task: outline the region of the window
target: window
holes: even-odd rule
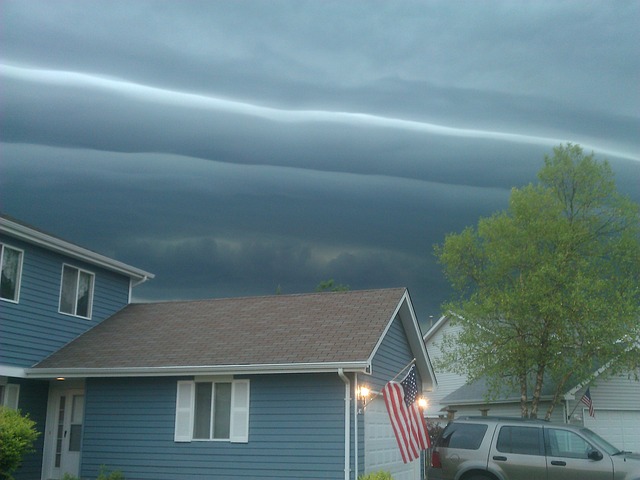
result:
[[[218,381],[179,381],[177,385],[175,437],[175,442],[189,442],[193,440],[226,440],[231,442],[244,443],[248,442],[249,410],[249,380],[236,380],[227,379]]]
[[[445,429],[436,446],[474,450],[479,449],[485,434],[488,428],[486,424],[455,423],[451,423]]]
[[[0,386],[0,405],[16,410],[18,407],[20,384],[4,384]]]
[[[581,459],[588,459],[588,454],[592,447],[587,441],[574,432],[565,430],[555,429],[545,429],[547,433],[548,448],[550,456]]]
[[[522,454],[529,455],[544,455],[541,438],[542,433],[542,429],[537,427],[504,426],[500,430],[496,446],[497,450],[504,453]]]
[[[23,252],[0,243],[1,250],[0,265],[1,274],[0,281],[0,298],[17,303],[19,296],[20,282],[22,266],[22,260]]]
[[[93,298],[94,274],[68,265],[63,265],[59,312],[86,318],[90,318]]]

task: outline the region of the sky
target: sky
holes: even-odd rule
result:
[[[640,202],[640,1],[562,1],[284,1],[0,0],[0,211],[57,236],[155,274],[154,279],[134,289],[134,302],[311,292],[324,279],[356,289],[407,287],[421,324],[438,317],[452,292],[433,251],[446,237],[507,206],[510,189],[532,183],[553,147],[570,141],[612,164],[619,190]]]

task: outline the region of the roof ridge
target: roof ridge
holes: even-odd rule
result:
[[[335,295],[372,293],[375,292],[406,291],[407,287],[390,287],[388,288],[374,288],[358,290],[309,292],[303,292],[282,294],[247,295],[235,297],[217,297],[186,299],[165,300],[147,301],[139,301],[133,302],[129,305],[163,305],[170,304],[210,302],[270,299],[301,297],[326,295],[335,294]]]

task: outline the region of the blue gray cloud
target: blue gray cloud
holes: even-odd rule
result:
[[[439,306],[451,293],[432,254],[433,244],[505,206],[511,187],[533,182],[545,155],[560,142],[574,142],[612,162],[620,189],[640,201],[640,121],[638,3],[514,2],[374,1],[325,2],[280,0],[236,2],[4,1],[0,5],[0,142],[0,194],[2,210],[48,231],[155,273],[157,278],[135,290],[138,300],[214,297],[309,291],[328,277],[354,288],[408,286],[421,320],[440,314]]]

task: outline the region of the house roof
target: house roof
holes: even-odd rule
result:
[[[486,378],[481,378],[474,382],[466,384],[457,389],[442,399],[440,403],[446,405],[478,405],[490,403],[511,403],[520,401],[520,394],[518,386],[512,387],[505,383],[500,392],[488,401],[487,396],[489,388]],[[552,397],[555,390],[555,383],[551,381],[544,381],[541,394],[541,399],[547,399]]]
[[[154,278],[154,274],[145,271],[97,253],[57,237],[20,221],[5,214],[0,214],[0,232],[21,240],[76,259],[84,261],[127,276],[139,283]]]
[[[147,375],[190,373],[224,373],[300,371],[336,371],[337,367],[349,371],[370,371],[372,357],[389,325],[403,306],[410,302],[405,288],[390,289],[188,301],[131,304],[79,337],[26,372],[30,377],[73,376]]]

